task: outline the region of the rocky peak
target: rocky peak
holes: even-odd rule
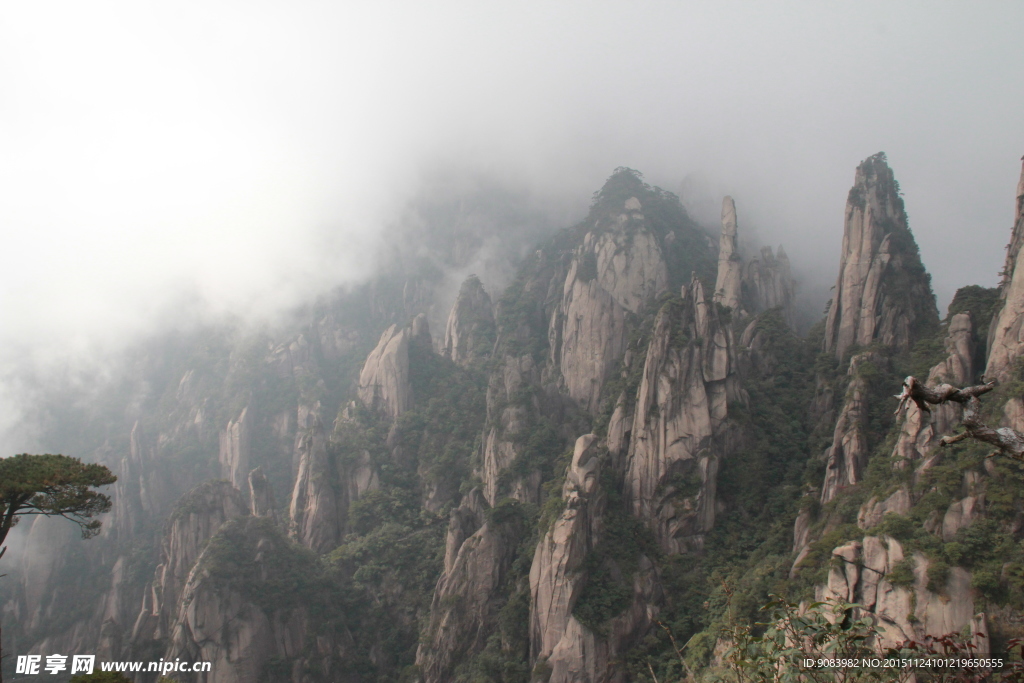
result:
[[[1003,304],[992,322],[989,337],[990,348],[985,376],[990,379],[996,379],[1004,382],[1009,379],[1013,363],[1021,354],[1024,349],[1024,268],[1018,268],[1018,256],[1024,241],[1024,165],[1017,188],[1015,207],[1015,222],[1008,247],[1000,293]]]
[[[461,365],[465,365],[474,358],[484,357],[490,354],[494,338],[495,324],[491,299],[476,276],[472,275],[464,281],[448,318],[444,339],[442,354]]]
[[[938,323],[938,315],[928,276],[921,263],[917,246],[910,231],[898,184],[883,154],[879,153],[863,161],[856,171],[855,180],[847,201],[839,274],[826,322],[824,349],[840,358],[853,346],[866,346],[875,342],[903,351],[908,350],[919,330]]]
[[[744,265],[739,249],[735,201],[727,195],[722,202],[722,230],[720,240],[717,277],[713,298],[714,302],[730,308],[735,315],[757,314],[773,308],[781,308],[784,318],[791,328],[795,328],[794,312],[792,307],[795,289],[788,258],[780,245],[777,256],[770,247],[763,247],[757,256]]]
[[[163,655],[166,661],[185,660],[210,662],[212,669],[195,680],[247,683],[265,678],[267,663],[275,660],[286,663],[282,673],[273,676],[273,680],[305,683],[314,680],[307,675],[310,670],[329,671],[330,655],[338,648],[336,634],[313,635],[308,601],[296,594],[294,599],[273,603],[245,590],[245,581],[259,576],[270,590],[296,582],[296,573],[304,575],[316,570],[306,557],[297,556],[274,524],[265,518],[246,517],[223,524],[214,541],[208,544],[188,576]]]
[[[409,370],[409,343],[414,334],[412,329],[391,325],[381,336],[378,343],[365,362],[359,378],[358,394],[361,401],[368,407],[381,410],[394,420],[412,407],[412,393]]]
[[[639,199],[630,196],[620,208],[599,217],[594,230],[586,234],[581,245],[575,250],[562,290],[562,304],[551,322],[549,337],[559,342],[552,347],[569,395],[590,411],[596,412],[602,389],[609,372],[624,350],[626,335],[626,314],[639,314],[667,285],[667,268],[655,235],[647,228]]]
[[[428,320],[426,314],[420,313],[414,317],[410,326],[411,330],[411,342],[430,351],[433,347]]]
[[[723,200],[721,219],[722,230],[720,240],[718,271],[714,295],[714,301],[739,312],[741,307],[741,277],[742,265],[738,242],[736,209],[735,204],[731,196],[726,196]]]

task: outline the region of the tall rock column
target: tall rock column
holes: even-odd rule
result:
[[[826,321],[824,349],[841,359],[853,348],[874,344],[896,351],[907,352],[920,333],[934,329],[938,323],[938,314],[928,275],[921,262],[917,246],[909,229],[898,185],[883,153],[879,153],[862,162],[856,171],[855,182],[848,196],[839,276]],[[849,383],[834,431],[832,444],[826,453],[827,467],[821,495],[822,503],[832,500],[840,489],[861,481],[869,453],[865,436],[868,417],[866,404],[868,385],[864,370],[888,368],[888,363],[885,353],[872,350],[852,356],[848,371]]]
[[[741,307],[741,286],[742,264],[738,246],[736,206],[731,196],[726,196],[723,200],[721,219],[722,230],[721,234],[717,277],[715,291],[713,297],[714,301],[739,312]]]
[[[905,351],[911,347],[913,333],[919,326],[937,323],[938,315],[928,276],[921,263],[917,246],[909,229],[903,201],[899,195],[899,187],[882,152],[863,161],[856,171],[854,184],[847,199],[840,270],[826,322],[824,349],[840,358],[854,345],[865,346],[874,342]]]
[[[251,449],[250,444],[250,421],[248,417],[248,408],[244,408],[236,420],[230,421],[224,430],[220,433],[219,444],[219,458],[221,466],[222,478],[231,481],[234,487],[242,491],[246,490],[250,470],[249,466]]]
[[[1015,221],[1008,249],[1000,293],[1003,304],[993,321],[989,336],[990,347],[985,374],[986,378],[1004,382],[1010,378],[1014,361],[1019,357],[1024,349],[1024,269],[1017,268],[1018,255],[1024,242],[1024,165],[1016,192]]]
[[[771,247],[763,247],[757,256],[744,265],[739,251],[738,232],[735,202],[727,195],[723,201],[718,270],[713,301],[728,307],[737,315],[757,314],[773,308],[781,308],[784,319],[791,328],[796,328],[793,307],[795,287],[788,258],[780,244],[776,257]]]

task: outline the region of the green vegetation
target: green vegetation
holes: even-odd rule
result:
[[[769,593],[796,593],[807,588],[804,583],[789,581],[793,522],[800,507],[803,478],[813,426],[805,410],[814,391],[814,346],[791,333],[778,310],[760,315],[757,324],[763,340],[757,365],[743,384],[750,397],[746,405],[730,403],[731,421],[746,435],[728,457],[720,459],[716,493],[727,511],[717,517],[712,531],[705,535],[703,553],[655,557],[666,599],[659,618],[664,627],[651,632],[630,655],[626,666],[636,680],[648,680],[650,665],[660,680],[676,680],[682,673],[680,660],[669,635],[680,645],[687,643],[684,660],[695,670],[705,666],[717,640],[719,628],[730,619],[752,623],[758,617],[758,609]],[[680,497],[692,494],[693,487],[684,473],[677,489]],[[823,548],[830,539],[823,540],[820,552],[827,558],[834,545]]]
[[[616,406],[633,413],[656,320],[667,321],[672,352],[692,350],[706,341],[694,337],[679,289],[695,274],[707,285],[715,280],[715,253],[674,194],[651,186],[634,170],[620,167],[593,198],[588,218],[529,251],[515,278],[498,299],[495,323],[474,328],[472,360],[458,366],[418,340],[408,349],[413,406],[394,422],[352,399],[361,364],[388,323],[403,325],[445,275],[433,259],[410,256],[402,268],[297,313],[288,346],[268,329],[246,329],[236,320],[194,330],[176,340],[152,344],[131,362],[146,370],[116,385],[132,402],[103,393],[84,414],[62,403],[49,419],[67,422],[60,434],[93,444],[126,443],[134,425],[138,451],[171,491],[189,491],[176,505],[158,500],[171,522],[193,511],[219,482],[218,439],[222,427],[248,410],[252,466],[262,466],[283,508],[291,480],[295,411],[318,406],[324,423],[337,414],[327,451],[333,474],[370,465],[374,483],[356,497],[348,481],[333,481],[345,536],[323,556],[297,545],[279,518],[237,518],[220,528],[203,554],[204,586],[251,603],[273,620],[303,615],[310,635],[304,653],[270,659],[261,675],[266,682],[291,678],[296,658],[304,659],[310,681],[343,671],[354,681],[416,681],[415,651],[429,639],[430,604],[443,564],[450,511],[480,482],[485,437],[513,444],[516,456],[497,478],[497,503],[485,511],[486,524],[510,547],[501,585],[485,607],[486,645],[454,662],[450,679],[459,683],[526,683],[550,666],[543,660],[530,672],[530,568],[538,541],[567,509],[561,495],[575,437],[593,431],[604,437]],[[914,504],[905,515],[889,513],[871,533],[898,540],[906,554],[886,575],[894,586],[911,587],[923,555],[929,589],[941,593],[969,579],[978,610],[995,604],[1024,610],[1024,550],[1020,530],[1024,500],[1024,469],[969,442],[957,444],[917,475],[891,458],[899,427],[892,398],[905,374],[922,377],[945,356],[944,333],[931,306],[930,282],[907,226],[887,225],[897,264],[887,272],[887,288],[913,317],[912,347],[906,354],[874,346],[851,349],[843,360],[822,352],[823,324],[802,340],[789,330],[780,310],[764,311],[754,322],[758,350],[739,357],[743,387],[729,386],[729,416],[698,454],[718,474],[714,529],[687,539],[688,552],[667,556],[625,502],[624,483],[609,461],[602,462],[600,539],[583,560],[573,616],[598,636],[606,635],[633,602],[636,580],[658,577],[657,623],[620,657],[626,679],[673,681],[722,661],[721,680],[825,680],[778,665],[780,653],[794,654],[793,636],[814,651],[865,647],[873,628],[845,606],[812,605],[802,613],[782,599],[760,608],[769,594],[808,600],[833,567],[833,549],[866,534],[856,523],[861,504],[906,488]],[[640,226],[638,212],[666,261],[670,280],[657,302],[626,317],[626,354],[609,373],[596,416],[583,412],[563,395],[556,366],[561,332],[551,333],[567,271],[574,261],[581,281],[600,277],[595,251],[581,246],[588,232],[599,239],[620,225]],[[838,407],[852,394],[848,372],[853,355],[862,353],[853,376],[866,408],[863,438],[870,453],[864,480],[821,506],[819,492]],[[657,493],[686,515],[709,485],[697,459],[675,463]],[[957,293],[946,318],[969,309],[982,343],[998,301],[996,290],[968,286]],[[126,560],[127,590],[140,595],[158,560],[158,543],[142,544],[116,549]],[[941,521],[951,501],[985,493],[983,516],[942,540]],[[57,573],[72,589],[96,596],[109,589],[109,576],[71,576],[90,561],[78,548]],[[996,423],[1008,398],[1024,398],[1024,365],[985,400],[986,419]],[[811,521],[811,544],[792,578],[794,520],[803,511]],[[751,321],[719,305],[711,311],[738,341]],[[899,188],[878,154],[864,163],[898,198]],[[110,505],[97,493],[80,519],[87,534],[96,531],[89,517]],[[61,612],[68,626],[89,617],[84,601]],[[134,537],[157,538],[163,519],[149,519]],[[506,396],[506,379],[519,370],[526,379]],[[0,459],[0,494],[10,477]],[[626,212],[625,203],[635,196],[642,208]],[[446,607],[466,605],[464,596],[452,596]]]
[[[606,635],[609,621],[623,612],[633,601],[633,581],[641,556],[656,559],[659,555],[655,541],[649,529],[626,509],[621,493],[622,484],[613,473],[609,462],[603,462],[601,469],[601,489],[606,498],[606,508],[602,517],[603,527],[601,540],[585,559],[582,571],[585,581],[573,610],[573,615],[583,624],[597,634]]]
[[[113,484],[117,479],[105,466],[98,464],[84,464],[79,459],[61,455],[36,455],[23,454],[0,459],[0,551],[9,532],[20,519],[27,515],[61,516],[77,524],[84,538],[91,538],[99,533],[101,521],[92,518],[111,509],[111,502],[108,496],[92,489]]]

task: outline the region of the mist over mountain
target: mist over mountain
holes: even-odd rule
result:
[[[118,476],[100,536],[84,541],[61,519],[36,518],[13,528],[0,570],[4,654],[96,654],[101,661],[207,661],[211,672],[175,674],[179,683],[363,682],[555,683],[714,680],[728,673],[729,628],[755,622],[767,597],[854,602],[879,648],[956,632],[999,649],[1024,634],[1024,475],[1018,463],[967,440],[940,447],[961,425],[957,406],[893,413],[903,377],[961,386],[996,378],[980,415],[987,424],[1024,431],[1024,269],[1017,268],[1024,205],[1021,7],[870,3],[848,8],[803,3],[650,5],[525,3],[514,6],[179,3],[174,9],[117,3],[6,8],[0,30],[0,204],[6,246],[0,257],[0,453],[62,453],[107,466]]]

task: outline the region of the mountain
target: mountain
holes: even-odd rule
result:
[[[456,220],[448,233],[435,223],[372,281],[322,298],[279,328],[255,330],[227,322],[141,344],[88,402],[46,400],[53,448],[105,463],[119,474],[101,537],[84,544],[66,534],[58,519],[33,522],[25,555],[0,590],[8,653],[96,652],[103,659],[211,661],[212,672],[178,677],[198,683],[421,681],[423,682],[604,682],[679,679],[683,663],[700,677],[722,666],[722,626],[759,619],[758,609],[772,593],[794,601],[835,598],[859,603],[888,643],[963,630],[990,637],[996,645],[1021,634],[1024,619],[1023,475],[1017,464],[967,441],[939,449],[960,420],[955,406],[922,413],[914,406],[897,419],[893,397],[905,376],[970,385],[985,374],[999,386],[982,401],[989,421],[1024,428],[1020,350],[1024,276],[1017,272],[1024,174],[1005,277],[999,290],[966,286],[941,321],[897,183],[882,153],[858,166],[846,211],[836,290],[824,320],[798,337],[794,321],[795,285],[782,247],[746,250],[736,202],[723,199],[722,222],[716,239],[690,219],[675,195],[645,183],[637,171],[617,168],[578,225],[549,233],[524,251],[514,239],[495,252],[481,220]],[[515,273],[506,281],[466,274],[457,288],[450,275],[502,252]],[[501,216],[527,216],[501,204]]]

